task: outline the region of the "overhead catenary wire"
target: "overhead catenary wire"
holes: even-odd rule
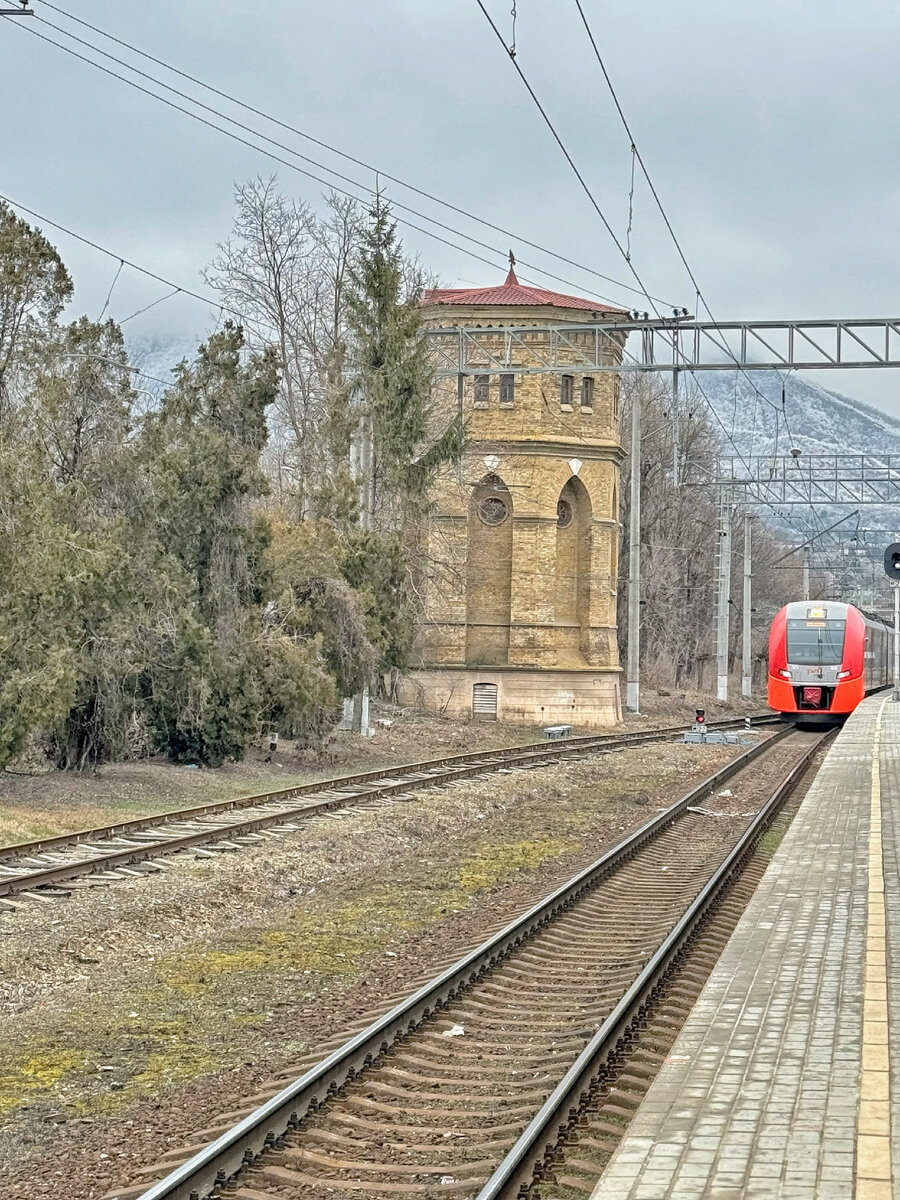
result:
[[[171,291],[123,318],[118,321],[119,326],[145,313],[158,305],[175,296],[182,290],[180,287],[174,287]]]
[[[124,321],[130,320],[150,308],[176,295],[181,294],[210,306],[219,313],[223,313],[240,321],[244,320],[243,314],[209,295],[205,295],[175,282],[105,246],[93,239],[89,238],[4,194],[0,193],[0,201],[69,237],[157,282],[164,284],[170,288],[170,292],[126,317]],[[256,319],[258,327],[277,333],[274,327]],[[625,352],[633,361],[635,357]]]
[[[173,101],[43,33],[32,26],[27,29],[33,36],[159,102],[296,172],[361,204],[367,203],[377,193],[377,185],[370,186],[316,160],[172,86],[45,19],[41,23],[97,54],[257,139],[316,168],[335,179],[325,178],[205,117]],[[392,209],[409,214],[441,230],[502,258],[506,256],[500,249],[398,200],[392,199]],[[398,222],[494,268],[498,264],[403,216],[397,216]],[[519,259],[522,265],[568,287],[580,287],[602,303],[625,308],[620,301],[587,289],[534,263]],[[619,281],[609,281],[633,291],[639,290]],[[599,273],[575,263],[579,267],[595,274]],[[348,188],[335,183],[334,179],[342,181]]]
[[[632,154],[632,173],[635,159],[638,164],[681,261],[695,290],[698,308],[702,304],[710,320],[715,322],[715,318],[683,249],[638,147],[635,138],[604,61],[582,4],[582,0],[574,0],[578,12],[619,117],[628,138]],[[760,390],[740,363],[724,336],[718,339],[711,338],[734,363],[747,380],[755,396],[754,411],[754,425],[756,400],[762,400],[776,413],[776,437],[779,418],[783,420],[788,437],[793,440],[783,398],[781,410]],[[749,467],[734,438],[733,431],[730,436],[703,387],[694,379],[710,410],[744,465]],[[631,209],[634,186],[632,175],[631,195],[629,199],[628,254],[630,259]],[[776,371],[782,383],[782,392],[784,396],[784,378]]]
[[[162,96],[123,76],[100,63],[96,62],[75,50],[50,38],[30,27],[29,31],[39,38],[100,71],[117,79],[138,91],[184,114],[201,123],[222,133],[236,141],[260,152],[280,163],[311,178],[323,185],[350,197],[356,201],[361,203],[361,197],[335,185],[331,182],[284,159],[268,150],[253,143],[229,130],[222,127]],[[569,153],[560,139],[536,95],[518,65],[513,63],[517,70],[570,164],[586,193],[609,231],[618,250],[624,256],[624,251],[605,216],[596,201]],[[191,97],[186,97],[181,93],[165,84],[112,56],[79,38],[62,30],[63,34],[84,45],[107,58],[115,61],[132,71],[185,98],[190,102],[216,114],[244,129],[249,128],[221,114]],[[493,263],[465,247],[461,247],[430,230],[424,229],[405,218],[398,218],[398,221],[438,241],[462,252],[473,258],[493,266]],[[658,317],[660,316],[655,299],[648,291],[633,265],[629,261],[628,266],[639,285],[641,293],[646,299]],[[727,437],[727,431],[718,416],[702,387],[697,383],[698,388],[709,406],[715,418],[722,427]],[[508,53],[508,49],[481,1],[477,0],[491,26]],[[287,152],[295,155],[305,161],[310,161],[307,157],[300,154],[290,148],[286,148]],[[280,145],[251,129],[249,131],[255,136],[259,136],[273,144]],[[424,217],[428,220],[442,228],[450,228],[432,218]],[[321,168],[341,178],[346,178],[326,167]],[[476,244],[480,244],[476,240],[465,235],[461,235]],[[364,184],[355,184],[354,185],[368,190]],[[51,23],[43,21],[55,29],[60,29]],[[395,207],[404,208],[409,212],[408,206],[399,205]],[[493,247],[486,247],[494,252],[500,254]],[[605,297],[600,297],[605,303],[609,300]],[[457,232],[451,229],[450,232]]]
[[[508,48],[499,29],[488,12],[482,0],[475,1],[504,50],[512,65],[529,94],[551,134],[570,166],[587,198],[606,229],[616,248],[629,267],[641,293],[653,309],[657,317],[662,319],[655,300],[651,295],[634,265],[626,253],[625,249],[595,197],[567,147],[515,57],[511,56]]]
[[[715,318],[680,242],[641,153],[601,53],[581,0],[574,1],[592,49],[628,139],[632,155],[632,179],[629,200],[629,222],[627,234],[627,255],[630,259],[631,216],[633,201],[635,160],[639,166],[679,257],[694,288],[699,308],[701,302],[710,320],[715,323]],[[761,399],[776,413],[776,422],[783,420],[788,437],[793,441],[784,401],[784,377],[776,371],[782,383],[782,404],[780,409],[760,390],[740,363],[725,338],[712,338],[713,342],[730,358],[749,384],[757,401]],[[729,434],[704,389],[695,378],[695,383],[732,446],[739,450],[733,434]],[[741,461],[747,466],[747,462],[739,451]]]
[[[241,320],[242,315],[211,296],[206,296],[185,286],[180,285],[152,270],[107,248],[94,240],[71,229],[4,194],[0,194],[0,200],[40,222],[108,257],[118,261],[141,274],[173,289],[172,294],[181,293]]]
[[[50,9],[73,22],[142,58],[258,117],[380,177],[465,218],[512,239],[518,244],[527,246],[617,287],[644,295],[639,288],[607,275],[584,263],[566,256],[437,195],[339,148],[257,107],[214,85],[171,64],[46,0],[41,6]],[[75,36],[41,17],[42,22],[70,37]],[[520,259],[523,264],[562,281],[566,281]],[[656,296],[657,303],[669,306],[669,302]],[[101,53],[98,47],[91,47]]]
[[[109,306],[114,289],[124,267],[124,262],[120,257],[119,264],[111,283],[102,308],[97,320],[98,325],[101,322]]]
[[[509,51],[497,26],[488,12],[482,0],[474,0],[506,54],[549,130],[618,251],[627,264],[631,273],[657,317],[661,320],[661,315],[654,300],[597,200],[517,60],[509,56]],[[699,381],[694,376],[694,383],[703,397],[713,417],[735,449],[738,457],[749,472],[750,466],[737,445],[729,435],[726,427]],[[677,339],[673,339],[673,348],[677,357],[684,354],[677,348]]]
[[[98,354],[82,352],[63,352],[62,357],[69,359],[79,359],[100,361],[113,366],[120,370],[152,381],[166,387],[170,386],[171,381],[167,381],[143,371],[138,368],[110,357]]]
[[[614,86],[585,13],[581,0],[574,0],[595,56],[630,144],[633,155],[639,166],[680,259],[694,288],[698,303],[702,304],[710,320],[715,323],[715,318],[690,265],[641,154]],[[776,407],[759,390],[742,367],[723,337],[717,344],[734,362],[759,396],[774,409]]]
[[[184,109],[179,105],[174,104],[170,101],[144,88],[137,84],[132,80],[127,79],[110,70],[102,65],[103,64],[96,63],[68,47],[64,46],[50,38],[48,38],[44,35],[38,34],[33,30],[30,31],[35,32],[37,37],[39,37],[67,53],[72,55],[75,57],[80,59],[90,65],[120,80],[130,86],[169,106],[177,110],[182,112],[196,120],[211,127],[244,144],[249,146],[253,149],[266,154],[294,170],[300,171],[307,176],[315,179],[326,186],[332,186],[327,180],[323,180],[309,172],[303,170],[293,163],[285,162],[285,160],[278,158],[278,156],[269,154],[269,152],[260,147],[245,141],[245,139],[238,137],[229,130],[223,129],[212,122],[207,121],[196,114]],[[197,293],[190,290],[179,285],[170,283],[170,281],[164,280],[158,275],[156,273],[147,271],[143,268],[138,267],[136,263],[128,263],[132,266],[146,274],[167,283],[174,290],[169,294],[174,295],[178,292],[182,292],[187,295],[192,296],[197,299],[203,300],[203,302],[211,304],[216,309],[221,312],[227,312],[241,319],[242,314],[234,312],[218,301],[202,297]],[[467,248],[458,246],[444,238],[437,236],[433,231],[424,229],[412,223],[401,218],[398,218],[402,223],[407,224],[426,235],[435,238],[439,241],[443,242],[448,245],[465,253],[471,257],[475,258],[483,262],[489,262],[489,260],[482,258],[480,255],[474,254]],[[646,296],[651,305],[659,316],[658,310],[656,308],[656,298],[652,297],[644,286],[640,278],[634,270],[633,273],[640,284],[641,294]],[[575,166],[574,162],[565,150],[564,147],[560,141],[561,148],[563,148],[581,182],[590,196],[590,193],[580,174]],[[491,251],[499,254],[500,252],[489,246],[485,243],[477,243],[477,239],[473,239],[462,233],[461,236],[471,241],[476,244],[481,244]],[[90,43],[86,43],[81,39],[75,39],[80,41],[85,45],[108,58],[114,57],[108,55],[103,51],[96,47],[91,46]],[[453,230],[439,222],[434,222],[434,218],[426,217],[422,218],[449,230],[451,232],[457,233],[458,231]],[[54,222],[47,221],[47,223],[53,225],[72,236],[80,237],[76,235],[70,230],[68,230],[61,226],[57,226]],[[78,238],[88,244],[93,244],[95,248],[103,250],[104,253],[111,253],[100,247],[95,243],[90,243],[89,239]],[[295,151],[289,147],[286,147],[286,152],[290,153],[304,160],[305,156],[300,155]],[[60,31],[66,36],[70,38],[74,36],[63,30],[62,30],[48,22],[44,22],[51,25],[51,27]],[[343,192],[343,189],[335,188],[335,190],[340,191],[358,201],[360,200],[360,196],[353,196],[352,193]],[[263,135],[254,130],[249,130],[253,135],[261,137],[265,140],[272,141],[272,139],[268,139]],[[701,385],[697,384],[698,388],[709,404],[709,398],[700,386]],[[720,425],[722,424],[718,417],[718,415],[710,404],[711,411]],[[191,103],[200,104],[200,102],[191,97],[185,97]],[[331,168],[323,167],[322,169],[330,173],[336,174],[340,177],[339,173],[333,172]],[[123,64],[127,70],[136,71],[137,69],[132,67],[128,64]],[[158,85],[168,88],[169,85],[163,84],[159,80],[154,80]],[[356,183],[355,181],[350,181],[356,186],[363,188],[365,188],[365,185]],[[150,305],[132,315],[133,316],[139,315],[140,311],[146,311],[146,308],[154,306]],[[618,286],[630,287],[630,285],[622,284],[618,281],[612,281],[617,283]],[[532,94],[539,108],[541,107],[533,91]],[[582,269],[590,270],[590,268],[584,268],[582,264],[574,263]],[[161,298],[153,304],[160,303],[169,296]],[[620,251],[622,249],[614,235],[613,236]],[[536,247],[548,253],[552,253],[553,252],[546,251],[544,247],[538,247]],[[399,181],[402,186],[412,186],[410,185],[406,185],[403,181]],[[225,120],[231,121],[233,119],[223,116]],[[397,205],[397,207],[405,208],[407,206]],[[31,211],[26,209],[23,206],[23,211]],[[609,298],[603,297],[602,299],[605,301]],[[50,5],[48,6],[55,9],[55,6]],[[568,284],[568,281],[563,280],[561,281]],[[560,278],[557,276],[550,276],[554,278]],[[598,207],[594,201],[599,213],[599,206]],[[172,91],[176,91],[176,89],[168,89]],[[633,288],[631,290],[638,290],[640,289]],[[78,18],[71,18],[74,20],[78,20]],[[389,178],[395,178],[390,176],[385,176]],[[436,201],[439,203],[445,203],[441,201]],[[415,212],[417,210],[406,210]],[[479,218],[472,218],[478,220],[482,220]],[[482,222],[486,224],[491,224],[488,222]],[[496,226],[491,226],[495,228],[501,228]],[[56,9],[56,11],[64,11],[62,10]],[[182,93],[177,93],[180,95],[185,95]],[[210,106],[200,106],[208,108]],[[232,122],[239,125],[241,123]],[[538,245],[534,243],[530,243],[528,244]],[[209,85],[200,85],[204,87]],[[338,151],[334,151],[337,153],[342,153]],[[47,219],[38,217],[38,219]],[[574,260],[565,260],[569,262]],[[85,24],[83,21],[79,23]],[[120,62],[122,60],[114,60]],[[214,112],[217,110],[209,110]],[[300,136],[308,136],[302,134]],[[420,189],[412,189],[416,191]],[[463,212],[466,210],[458,210]],[[543,270],[542,268],[538,268],[539,270]],[[146,76],[152,79],[153,77]],[[531,91],[530,86],[529,87],[529,91]],[[64,14],[68,16],[70,14]],[[428,193],[422,193],[426,195]],[[493,265],[490,262],[489,265]],[[609,277],[603,277],[608,279]],[[553,131],[555,136],[555,131]],[[594,272],[596,274],[600,273]]]

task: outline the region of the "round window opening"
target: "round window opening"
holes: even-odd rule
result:
[[[487,497],[479,502],[477,506],[477,512],[481,521],[488,526],[496,526],[501,524],[508,518],[508,510],[505,501],[498,497]]]
[[[566,499],[559,499],[557,507],[557,523],[558,527],[563,528],[567,527],[571,522],[573,518],[573,512],[571,504]]]

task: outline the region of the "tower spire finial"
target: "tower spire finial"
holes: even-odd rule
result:
[[[511,248],[509,251],[509,260],[510,266],[508,275],[506,281],[506,285],[518,285],[518,281],[514,270],[516,261],[514,252]]]

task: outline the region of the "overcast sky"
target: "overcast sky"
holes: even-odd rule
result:
[[[900,5],[882,0],[759,0],[754,4],[701,0],[624,5],[583,0],[628,119],[683,247],[717,318],[900,316],[900,234],[898,230]],[[473,0],[268,0],[264,4],[222,0],[54,0],[57,6],[378,167],[619,281],[630,281],[625,265]],[[49,20],[199,95],[203,94],[32,0],[39,17],[0,21],[1,92],[0,193],[184,286],[206,292],[199,273],[230,228],[233,182],[276,171],[285,190],[317,203],[321,185],[128,87],[33,36],[58,37]],[[571,0],[518,0],[517,57],[616,231],[624,239],[630,174],[630,149]],[[492,266],[408,228],[403,239],[451,286],[501,281],[508,249],[566,279],[566,285],[524,265],[520,275],[559,290],[601,294],[641,309],[632,293],[434,206],[390,184],[388,194],[494,246],[496,252],[477,250]],[[693,291],[644,186],[637,184],[632,240],[635,265],[652,293],[695,311]],[[76,280],[76,309],[98,316],[118,264],[47,227]],[[132,332],[200,335],[210,326],[208,307],[177,297],[130,323]],[[815,380],[900,414],[900,379],[896,372],[818,373]],[[167,292],[165,287],[126,269],[115,287],[109,311],[120,319]],[[374,176],[230,107],[228,112],[353,177],[361,195]],[[485,0],[508,40],[512,0]]]

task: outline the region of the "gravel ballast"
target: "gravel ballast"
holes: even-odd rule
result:
[[[740,750],[662,744],[526,772],[501,773],[397,801],[316,819],[299,832],[212,859],[173,859],[157,874],[82,892],[0,917],[0,1121],[0,1193],[9,1200],[66,1195],[66,1200],[90,1200],[193,1135],[328,1036],[474,943],[563,880]]]

